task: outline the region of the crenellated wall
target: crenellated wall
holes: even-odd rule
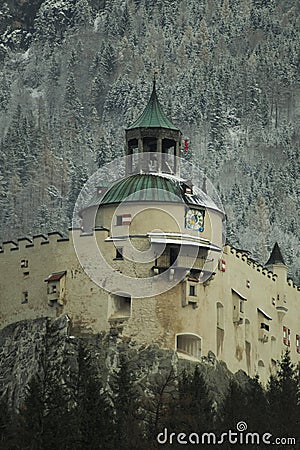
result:
[[[57,233],[35,236],[4,243],[0,253],[0,328],[22,320],[48,317],[55,318],[66,314],[70,317],[73,334],[92,333],[107,331],[129,337],[138,345],[158,344],[163,348],[175,349],[179,344],[181,357],[196,359],[213,351],[220,360],[224,360],[232,372],[242,369],[251,375],[259,374],[264,381],[285,349],[289,348],[293,361],[299,362],[300,358],[296,345],[296,335],[300,335],[299,289],[292,280],[274,273],[251,259],[246,252],[225,245],[219,266],[209,280],[202,284],[192,277],[188,276],[170,290],[157,296],[145,298],[131,298],[125,317],[115,313],[115,298],[91,280],[79,263],[73,244],[73,232],[77,236],[88,254],[92,241],[78,230],[72,230],[68,239]],[[108,229],[94,230],[96,241],[100,244],[107,260],[114,264],[117,270],[122,271],[122,267],[131,263],[124,261],[113,261],[115,251],[113,242],[104,241],[109,235]],[[64,282],[57,281],[55,289],[64,289],[59,302],[55,301],[56,290],[49,290],[49,280],[57,278]],[[199,349],[199,354],[184,354],[184,349]]]
[[[30,240],[20,239],[17,244],[9,243],[4,243],[0,255],[0,327],[25,319],[34,319],[40,317],[57,317],[68,311],[74,328],[81,332],[96,332],[107,327],[107,320],[105,300],[108,296],[87,277],[77,258],[72,241],[72,231],[69,238],[63,238],[60,233],[50,233],[46,236],[42,235],[35,236]],[[49,303],[46,279],[52,274],[65,271],[65,291],[62,304],[54,303]],[[86,239],[83,234],[82,239]]]

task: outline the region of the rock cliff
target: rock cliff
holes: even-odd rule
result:
[[[211,391],[214,400],[217,404],[224,398],[230,380],[233,376],[242,383],[246,383],[247,377],[244,373],[231,374],[223,362],[218,362],[212,352],[202,359],[202,363],[196,360],[180,359],[175,351],[161,349],[156,345],[145,347],[137,347],[133,340],[106,333],[87,336],[70,336],[71,323],[66,315],[57,319],[41,318],[34,320],[24,320],[8,326],[0,331],[0,397],[8,399],[9,404],[15,408],[19,407],[25,399],[28,384],[34,375],[49,372],[55,375],[55,379],[68,385],[70,389],[75,389],[78,376],[78,361],[80,344],[86,348],[94,366],[100,375],[103,384],[109,387],[112,376],[118,370],[120,358],[125,357],[129,364],[129,369],[139,389],[145,389],[149,384],[154,383],[173,370],[176,375],[184,369],[192,371],[198,363]]]

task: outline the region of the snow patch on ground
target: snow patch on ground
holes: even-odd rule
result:
[[[44,91],[38,90],[40,89],[36,88],[31,90],[30,94],[32,98],[37,99],[44,96]]]
[[[22,55],[21,59],[25,61],[29,59],[30,55],[30,48],[28,48]]]
[[[100,28],[101,24],[102,20],[103,22],[103,17],[106,15],[103,13],[99,14],[98,14],[95,19],[94,22],[93,26],[94,32],[98,32]]]

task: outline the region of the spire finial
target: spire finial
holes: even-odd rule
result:
[[[153,71],[153,88],[155,88],[156,84],[156,80],[159,72],[157,68],[156,67]]]

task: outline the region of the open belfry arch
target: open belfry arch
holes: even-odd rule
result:
[[[165,114],[157,96],[156,87],[156,79],[154,75],[152,92],[147,105],[142,113],[135,122],[126,129],[126,153],[127,157],[126,171],[126,175],[145,172],[168,173],[179,176],[179,162],[182,133],[168,118]],[[147,154],[146,158],[139,158],[138,155]]]
[[[125,176],[94,192],[90,199],[81,210],[82,227],[70,229],[69,239],[56,232],[3,243],[0,253],[0,326],[4,327],[20,320],[69,315],[71,334],[98,333],[102,331],[130,339],[138,346],[156,343],[162,348],[176,350],[179,357],[200,360],[212,351],[218,359],[225,361],[231,371],[243,370],[252,376],[258,373],[264,382],[287,347],[290,351],[292,362],[300,362],[300,327],[299,288],[287,275],[287,268],[277,242],[266,264],[262,265],[251,258],[248,251],[224,245],[224,210],[208,195],[207,182],[202,180],[199,188],[196,182],[180,177],[180,162],[182,133],[166,115],[159,100],[154,79],[150,97],[142,113],[125,131],[126,159]],[[169,289],[157,289],[162,278]],[[102,260],[97,259],[98,255],[95,249],[99,249]]]

